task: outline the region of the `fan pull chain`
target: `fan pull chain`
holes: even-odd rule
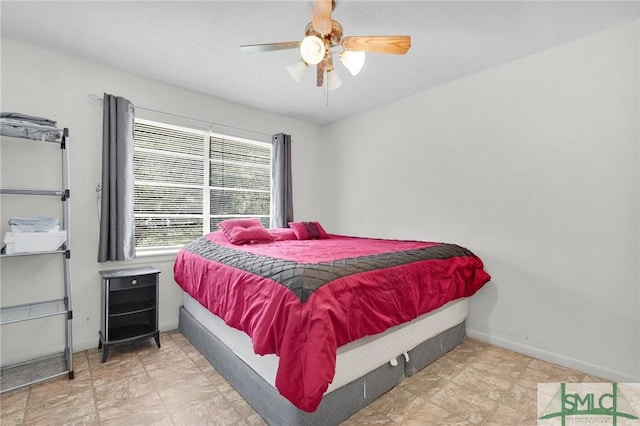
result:
[[[328,83],[328,79],[325,71],[324,85],[323,85],[326,96],[326,106],[328,109],[329,105],[329,94]]]

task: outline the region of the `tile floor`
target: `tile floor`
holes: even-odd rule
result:
[[[0,422],[3,426],[22,425],[265,425],[264,421],[189,342],[179,331],[161,332],[161,349],[157,348],[152,339],[129,345],[112,347],[107,362],[101,364],[101,351],[94,349],[74,354],[75,379],[70,381],[65,377],[0,394]],[[536,387],[538,382],[598,382],[597,378],[466,338],[464,342],[444,357],[427,367],[345,421],[342,425],[376,424],[399,425],[536,425]]]

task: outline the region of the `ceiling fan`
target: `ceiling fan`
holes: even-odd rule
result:
[[[294,79],[299,82],[304,72],[309,65],[316,65],[317,86],[322,88],[326,74],[328,90],[336,89],[342,84],[334,69],[333,60],[333,53],[337,55],[345,67],[354,75],[358,74],[364,65],[366,52],[404,55],[411,46],[411,39],[409,35],[375,36],[343,36],[343,28],[338,22],[332,19],[332,12],[335,7],[335,0],[316,0],[311,5],[311,21],[305,26],[305,39],[298,41],[245,45],[240,46],[242,52],[261,52],[299,48],[302,59],[297,62],[286,67]],[[330,49],[341,49],[339,52]]]

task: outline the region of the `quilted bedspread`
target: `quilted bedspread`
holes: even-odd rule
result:
[[[316,409],[334,376],[337,348],[353,340],[378,333],[440,307],[452,300],[472,295],[490,280],[481,260],[466,248],[451,244],[427,242],[372,239],[332,235],[329,239],[275,241],[267,243],[232,245],[219,230],[187,244],[179,253],[174,264],[174,277],[180,287],[230,326],[246,332],[252,339],[254,351],[261,355],[274,353],[280,357],[275,384],[280,393],[300,409],[311,412]]]

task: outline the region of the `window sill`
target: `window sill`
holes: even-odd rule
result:
[[[136,250],[136,259],[140,259],[144,258],[147,262],[150,258],[154,258],[158,260],[175,260],[176,255],[180,249],[173,246],[173,248],[147,249],[140,249]]]

